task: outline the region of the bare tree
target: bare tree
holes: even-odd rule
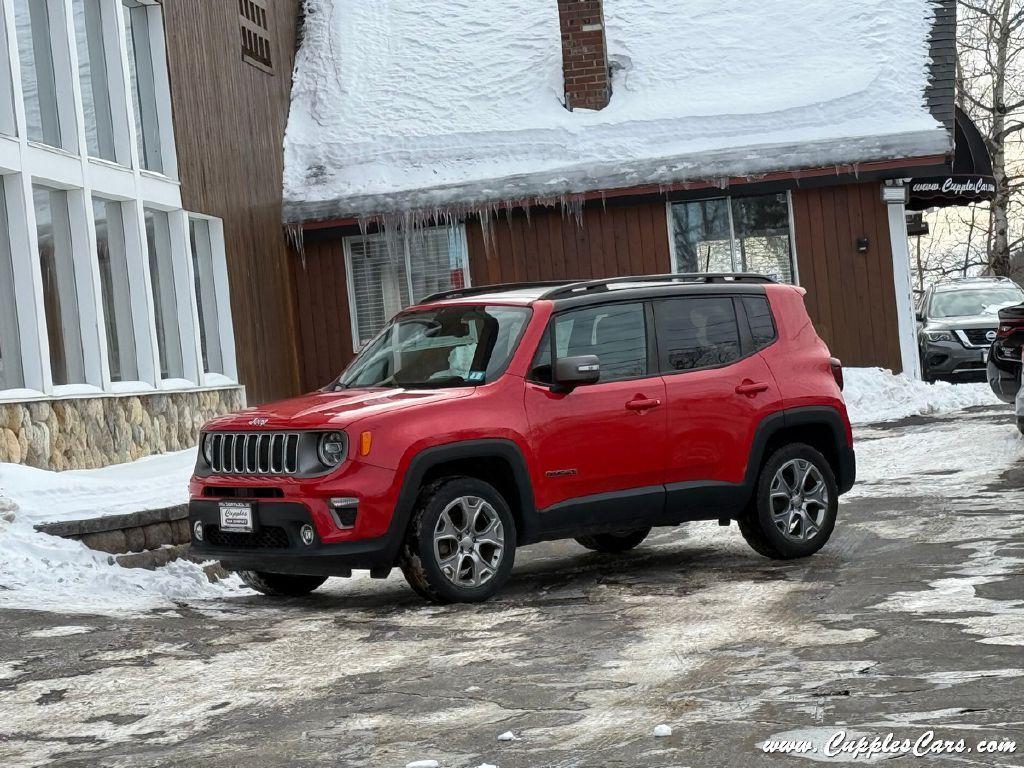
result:
[[[1013,256],[1024,247],[1024,70],[1024,0],[959,0],[958,65],[959,101],[981,130],[992,158],[997,190],[995,198],[988,209],[987,271],[997,275],[1010,275],[1014,269]],[[976,225],[972,212],[971,225]]]

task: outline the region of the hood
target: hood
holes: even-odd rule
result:
[[[330,427],[342,428],[366,416],[466,397],[475,390],[465,387],[439,390],[371,389],[354,389],[335,392],[321,391],[299,397],[250,408],[212,420],[205,425],[204,430],[271,430],[312,429]]]
[[[929,318],[924,326],[926,330],[957,330],[980,329],[997,329],[1001,318],[996,314],[982,314],[969,316],[938,318]]]

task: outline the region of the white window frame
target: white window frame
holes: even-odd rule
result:
[[[351,249],[352,243],[358,240],[384,240],[388,236],[384,234],[347,236],[343,240],[343,251],[345,264],[346,284],[350,314],[351,334],[353,351],[358,352],[368,342],[361,343],[359,334],[358,313],[352,267],[353,258]],[[472,281],[470,270],[467,238],[465,225],[460,224],[452,226],[429,227],[424,229],[446,229],[455,233],[456,242],[461,251],[462,268],[466,288],[471,287]],[[407,288],[410,306],[414,305],[418,300],[413,291],[412,266],[410,247],[411,237],[399,234],[394,237],[403,243]]]
[[[188,264],[191,301],[193,313],[194,343],[199,353],[199,375],[203,386],[215,386],[218,382],[238,380],[237,361],[230,300],[230,291],[223,221],[218,218],[188,211],[185,222],[185,232],[188,239]],[[196,283],[192,260],[191,230],[188,225],[190,219],[205,221],[209,227],[213,289],[216,299],[218,321],[217,328],[223,372],[207,372],[202,363],[202,355],[198,303],[194,296]]]
[[[673,206],[679,204],[707,202],[718,200],[724,200],[728,202],[728,210],[730,233],[730,245],[731,261],[735,269],[737,258],[737,245],[732,200],[771,195],[779,193],[765,193],[763,194],[735,195],[718,195],[712,197],[667,201],[665,210],[669,236],[671,267],[672,274],[680,274],[677,256],[675,238],[675,220],[673,214]],[[786,194],[788,215],[792,285],[800,286],[797,252],[796,233],[792,191],[787,190]]]
[[[0,78],[10,72],[16,135],[0,135],[0,183],[4,184],[24,388],[0,391],[0,402],[51,398],[151,392],[227,386],[238,381],[228,288],[223,224],[219,219],[183,210],[177,168],[161,9],[155,0],[140,0],[150,8],[151,47],[154,58],[162,154],[164,174],[143,170],[139,161],[121,0],[103,0],[105,44],[108,48],[108,82],[118,156],[127,158],[124,165],[88,156],[72,5],[64,0],[47,0],[64,11],[62,24],[56,15],[50,23],[54,60],[71,74],[60,87],[66,89],[58,108],[73,113],[75,120],[60,127],[75,134],[78,154],[28,141],[12,0],[0,0],[8,57],[0,63]],[[74,249],[74,266],[87,384],[53,386],[32,193],[34,183],[67,191]],[[130,307],[139,375],[138,380],[111,383],[92,203],[93,196],[122,203],[131,294]],[[144,217],[146,207],[168,213],[178,327],[182,343],[184,380],[161,381]],[[202,368],[188,226],[189,215],[210,220],[225,375],[207,376]]]

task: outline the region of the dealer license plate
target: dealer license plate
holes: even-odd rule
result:
[[[220,502],[220,529],[225,531],[248,532],[253,532],[253,512],[252,503]]]

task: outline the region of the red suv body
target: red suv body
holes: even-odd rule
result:
[[[747,540],[761,553],[780,558],[806,556],[823,546],[834,526],[838,496],[853,487],[855,472],[852,434],[841,392],[841,370],[811,325],[800,289],[749,276],[676,276],[567,284],[473,288],[437,295],[399,314],[334,383],[312,394],[218,418],[205,425],[191,490],[190,519],[196,552],[220,561],[267,594],[300,594],[316,588],[327,577],[367,568],[380,577],[399,565],[417,592],[440,601],[485,599],[508,577],[517,546],[570,537],[597,551],[622,551],[640,543],[652,527],[698,520],[738,521]]]

